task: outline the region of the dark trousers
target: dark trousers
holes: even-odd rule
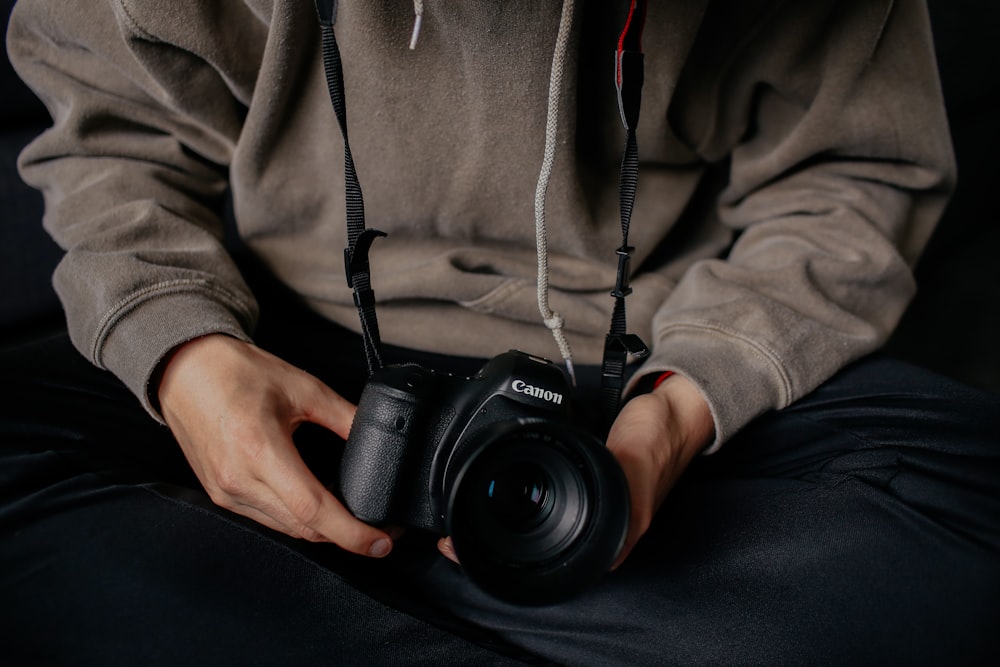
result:
[[[347,556],[335,547],[294,541],[211,505],[166,429],[154,423],[116,380],[87,364],[60,334],[0,354],[0,664],[130,665],[507,664],[521,661],[572,664],[999,664],[1000,645],[1000,400],[899,362],[871,359],[853,365],[793,407],[761,418],[715,455],[703,457],[688,470],[625,565],[570,602],[548,607],[514,607],[481,594],[454,565],[436,555],[432,539],[413,533],[385,562]],[[266,310],[259,341],[313,373],[354,399],[366,377],[358,339],[305,313],[276,317]],[[304,457],[321,479],[336,469],[340,443],[318,429],[304,428],[297,436]],[[468,374],[481,362],[427,357],[396,350],[389,355]]]

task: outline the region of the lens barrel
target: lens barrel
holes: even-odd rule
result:
[[[463,454],[456,471],[446,476],[446,526],[463,567],[478,585],[496,597],[521,604],[548,604],[569,598],[608,571],[624,542],[629,513],[627,483],[616,460],[597,438],[559,423],[542,420],[521,419],[492,425],[475,434],[473,441],[462,447]]]

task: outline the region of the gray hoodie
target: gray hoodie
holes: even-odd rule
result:
[[[638,137],[641,165],[631,239],[636,248],[628,321],[653,350],[640,373],[671,369],[692,379],[711,404],[719,445],[762,411],[784,407],[887,339],[915,290],[911,271],[953,187],[954,167],[925,8],[918,0],[664,1],[651,3],[645,28],[646,80]],[[95,0],[90,3],[20,0],[11,18],[7,47],[16,69],[47,104],[55,123],[20,156],[22,175],[46,195],[45,226],[67,252],[54,277],[75,345],[93,362],[114,372],[149,406],[146,385],[163,355],[185,340],[214,331],[251,339],[256,303],[221,244],[220,201],[231,187],[239,234],[256,255],[318,313],[357,330],[357,314],[343,276],[344,217],[343,145],[325,86],[317,18],[312,0]],[[388,343],[460,355],[489,356],[513,347],[552,358],[559,355],[536,307],[534,196],[542,156],[550,66],[561,10],[558,2],[427,0],[417,49],[409,50],[414,8],[408,0],[341,3],[336,30],[343,57],[351,144],[365,194],[369,224],[389,233],[371,252],[382,337]],[[563,84],[554,167],[546,201],[551,307],[564,317],[567,337],[579,362],[599,363],[613,300],[619,228],[617,178],[623,138],[614,86],[613,54],[627,4],[596,1],[577,3]]]

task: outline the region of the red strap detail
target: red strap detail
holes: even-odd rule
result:
[[[637,52],[642,52],[641,43],[641,37],[645,21],[645,0],[631,0],[626,21],[618,41],[616,64],[616,81],[620,89],[622,81],[622,74],[620,65],[622,54],[626,49],[625,43],[627,39],[634,43],[629,46]],[[637,24],[633,33],[633,19]]]
[[[653,385],[654,390],[660,386],[667,379],[675,374],[673,371],[666,371],[661,374],[655,381]]]
[[[636,0],[631,0],[629,10],[625,25],[620,35],[617,48],[619,55],[624,49],[624,43],[626,36],[629,31],[635,12],[636,6]]]

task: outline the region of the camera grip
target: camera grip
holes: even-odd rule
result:
[[[404,394],[378,382],[370,382],[362,394],[341,462],[340,473],[340,495],[347,508],[358,518],[366,523],[379,524],[387,522],[392,518],[394,498],[398,495],[401,476],[408,453],[408,444],[414,432],[418,408],[417,396]]]

